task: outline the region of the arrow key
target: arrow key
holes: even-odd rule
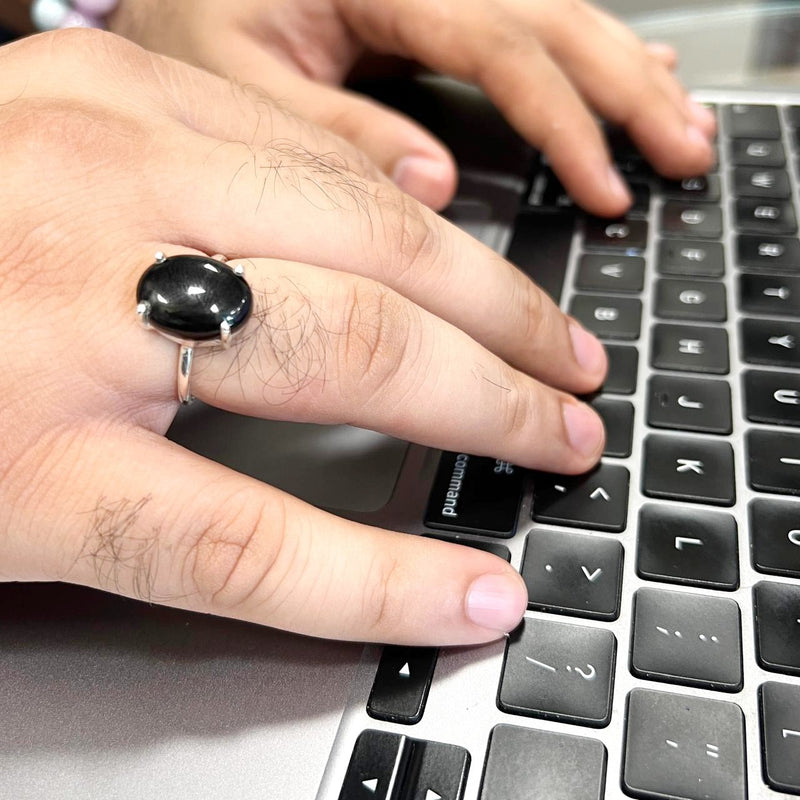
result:
[[[617,540],[594,535],[546,530],[532,530],[527,539],[521,573],[528,589],[529,608],[548,612],[595,619],[614,620],[619,616],[623,558],[623,547]]]
[[[385,646],[381,657],[367,705],[367,711],[370,716],[377,719],[404,724],[414,724],[421,719],[430,686],[438,655],[437,648],[397,646]]]
[[[621,532],[626,527],[630,475],[627,469],[619,466],[602,464],[585,475],[571,476],[561,476],[549,473],[539,473],[535,475],[533,518],[539,522],[615,532]]]

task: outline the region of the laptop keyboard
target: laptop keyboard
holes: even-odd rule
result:
[[[729,800],[800,796],[800,498],[800,369],[800,246],[796,208],[800,170],[800,106],[718,103],[718,163],[710,175],[676,182],[659,179],[621,136],[612,142],[637,200],[625,220],[594,220],[575,210],[547,166],[538,164],[520,205],[508,257],[535,278],[542,269],[562,306],[605,341],[611,362],[608,379],[593,403],[609,432],[600,467],[581,477],[525,472],[503,461],[444,452],[435,469],[423,521],[425,533],[490,550],[517,565],[529,590],[529,609],[522,624],[502,644],[454,653],[427,648],[385,647],[369,668],[369,696],[346,730],[356,735],[337,787],[339,800],[475,800],[644,798]],[[435,718],[444,714],[458,722],[441,728]],[[434,703],[439,678],[447,701]],[[459,691],[460,673],[474,674]]]

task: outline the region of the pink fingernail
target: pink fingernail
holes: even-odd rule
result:
[[[527,593],[520,579],[512,575],[485,574],[475,580],[468,591],[466,602],[466,614],[473,623],[482,627],[501,632],[507,632],[514,629],[519,623],[527,606]]]
[[[575,322],[570,322],[569,329],[574,355],[579,364],[583,369],[592,374],[604,372],[607,366],[607,358],[603,346],[595,336]]]
[[[626,183],[618,171],[613,165],[609,165],[607,172],[607,185],[609,193],[628,204],[632,203],[632,196]]]
[[[709,152],[711,149],[711,144],[707,135],[692,123],[686,127],[686,138],[697,148],[701,148]]]
[[[396,163],[391,177],[397,186],[407,193],[425,202],[430,194],[438,192],[443,186],[448,187],[452,181],[452,167],[448,162],[420,156],[407,156],[402,158]]]
[[[593,410],[583,403],[567,402],[563,404],[563,415],[569,444],[583,457],[599,456],[604,437],[604,429],[601,419]]]
[[[697,125],[712,131],[716,129],[716,117],[712,111],[701,104],[687,97],[686,106],[687,112]]]

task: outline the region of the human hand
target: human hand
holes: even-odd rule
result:
[[[646,46],[618,20],[582,0],[443,0],[434,4],[425,0],[237,0],[236,4],[219,0],[124,0],[109,21],[112,29],[155,51],[174,56],[263,89],[301,115],[334,130],[364,150],[402,188],[432,208],[443,208],[453,196],[457,177],[453,159],[438,141],[404,116],[339,87],[364,51],[416,60],[428,67],[480,85],[525,139],[542,149],[574,199],[592,213],[611,216],[623,213],[630,203],[630,195],[612,164],[594,113],[624,128],[657,170],[676,178],[705,172],[713,163],[709,139],[715,129],[713,115],[690,100],[672,73],[676,53],[663,45]]]
[[[5,580],[66,580],[163,603],[321,636],[428,644],[487,641],[516,626],[527,603],[523,581],[508,564],[484,552],[346,522],[183,449],[163,437],[176,413],[176,344],[142,327],[134,315],[136,284],[159,250],[169,255],[224,253],[243,265],[256,302],[252,317],[231,348],[197,348],[191,391],[204,401],[247,415],[321,422],[348,422],[439,447],[499,457],[524,466],[578,473],[590,468],[603,449],[603,427],[594,412],[567,393],[592,391],[602,381],[606,364],[601,346],[510,264],[393,186],[360,152],[332,134],[287,114],[262,96],[103,32],[75,30],[31,37],[0,49],[2,147],[0,300],[5,345],[0,353],[5,389],[0,421],[0,562]]]

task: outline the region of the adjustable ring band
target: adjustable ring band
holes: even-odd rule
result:
[[[242,330],[251,313],[253,304],[252,291],[243,276],[243,267],[230,268],[222,256],[209,257],[190,255],[166,256],[160,252],[155,255],[155,262],[143,273],[136,290],[136,313],[143,325],[180,345],[177,373],[177,395],[180,402],[185,405],[191,401],[190,376],[195,346],[221,345],[227,348],[235,335]]]

